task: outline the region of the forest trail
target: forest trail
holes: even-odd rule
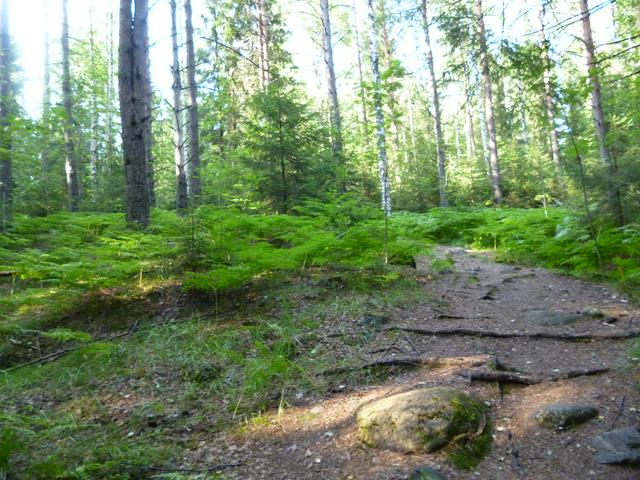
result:
[[[514,336],[500,338],[500,334],[540,333],[615,336],[640,329],[640,309],[610,288],[543,270],[494,263],[489,253],[468,252],[463,249],[439,247],[439,254],[454,259],[453,267],[441,273],[423,272],[425,303],[395,309],[388,318],[324,325],[324,336],[315,349],[339,359],[355,356],[354,364],[365,365],[370,362],[430,357],[453,358],[489,355],[501,364],[543,381],[531,386],[471,380],[469,372],[486,371],[486,367],[475,367],[464,360],[447,360],[411,368],[399,369],[380,382],[358,387],[336,385],[332,395],[322,398],[307,398],[300,394],[296,405],[268,415],[239,432],[202,440],[198,449],[190,454],[189,462],[208,464],[242,464],[225,470],[223,479],[406,479],[416,467],[431,466],[441,471],[448,479],[638,479],[637,468],[599,465],[589,441],[592,436],[616,428],[639,425],[640,419],[640,394],[629,366],[630,340],[605,337],[579,340]],[[368,448],[358,441],[354,415],[360,406],[372,400],[425,386],[452,386],[485,401],[495,422],[492,451],[474,471],[458,471],[447,462],[445,454],[404,454]],[[533,421],[534,412],[542,406],[559,402],[582,402],[599,408],[599,417],[567,431],[553,431],[542,428]],[[605,373],[562,379],[571,371],[608,368]],[[419,334],[417,330],[449,330],[447,335]],[[492,331],[496,337],[482,336],[471,331]]]

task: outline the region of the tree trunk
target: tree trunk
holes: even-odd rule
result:
[[[179,61],[178,36],[176,22],[176,0],[170,0],[171,16],[172,54],[173,58],[172,69],[173,82],[172,86],[173,94],[173,103],[172,107],[173,113],[174,141],[174,152],[176,179],[176,210],[177,214],[182,216],[186,213],[188,206],[187,180],[185,168],[183,132],[182,111],[182,87],[180,66]]]
[[[359,37],[358,22],[356,2],[357,1],[353,0],[354,22],[354,32],[357,57],[357,63],[359,78],[359,86],[362,110],[362,117],[364,137],[366,138],[368,134],[368,120],[366,98],[366,94],[364,84],[364,78],[362,64],[362,58],[360,41]]]
[[[432,101],[434,112],[435,135],[438,170],[438,179],[439,203],[440,207],[447,207],[448,203],[446,191],[446,172],[445,143],[443,135],[442,122],[440,104],[432,50],[431,46],[428,15],[427,8],[427,0],[422,0],[421,9],[422,16],[426,50],[427,71],[431,88]],[[456,141],[458,138],[458,132],[456,128]]]
[[[65,115],[64,122],[65,160],[66,179],[69,204],[69,210],[74,212],[79,210],[80,198],[80,187],[79,183],[77,162],[75,156],[73,116],[73,108],[71,87],[70,68],[69,34],[68,15],[68,0],[63,0],[63,21],[61,43],[62,43],[63,65],[62,83],[63,103]]]
[[[49,189],[50,179],[50,167],[51,133],[52,129],[51,120],[51,74],[50,51],[50,39],[47,25],[44,34],[44,61],[43,68],[44,74],[42,106],[42,118],[44,129],[44,148],[42,148],[40,153],[41,159],[41,184],[43,188],[43,196],[44,212],[47,216],[50,212],[49,199],[50,193]],[[48,2],[44,2],[44,17],[48,19]]]
[[[271,83],[269,48],[269,36],[268,13],[266,4],[267,0],[256,0],[257,11],[258,15],[258,27],[260,50],[260,69],[262,88],[266,88]]]
[[[189,152],[188,169],[192,203],[197,206],[200,202],[202,193],[201,180],[201,164],[200,151],[198,105],[197,100],[196,67],[193,34],[192,13],[191,0],[185,0],[184,6],[185,14],[186,45],[187,53],[187,81],[188,103],[188,115],[189,119],[188,128]]]
[[[386,147],[386,140],[384,120],[384,114],[382,104],[381,79],[379,68],[378,43],[378,35],[373,0],[368,0],[368,12],[370,27],[370,46],[371,64],[373,80],[373,88],[374,104],[376,123],[376,134],[379,157],[379,173],[381,188],[381,204],[386,216],[391,214],[391,207],[390,186],[388,174],[388,161]]]
[[[501,204],[503,200],[501,188],[501,183],[498,152],[496,128],[493,107],[493,97],[487,45],[484,20],[481,0],[475,0],[475,9],[479,39],[480,58],[481,68],[483,79],[484,105],[487,132],[488,136],[489,162],[490,185],[494,204]]]
[[[559,138],[558,132],[555,123],[555,119],[551,65],[549,54],[549,43],[546,38],[545,29],[545,11],[546,4],[544,1],[539,15],[540,23],[540,30],[541,52],[543,67],[544,100],[547,122],[548,133],[552,163],[554,167],[556,182],[556,189],[563,197],[565,192],[566,188],[562,175],[560,151]]]
[[[467,62],[464,60],[464,79],[465,101],[465,132],[467,156],[470,161],[476,158],[476,143],[474,129],[474,122],[473,111],[472,94],[469,83],[469,75]]]
[[[93,204],[95,210],[98,210],[99,200],[99,164],[100,160],[99,156],[98,143],[99,134],[98,119],[99,115],[98,110],[98,84],[96,66],[94,15],[93,2],[90,5],[90,25],[89,34],[90,56],[91,86],[91,99],[90,106],[91,110],[90,141],[90,158],[91,180]]]
[[[597,70],[597,65],[591,27],[588,0],[579,0],[582,18],[583,40],[585,45],[588,74],[592,89],[591,98],[593,117],[599,148],[600,157],[602,162],[608,170],[608,176],[606,184],[606,192],[610,210],[616,222],[620,225],[624,225],[624,220],[621,205],[618,183],[618,169],[609,149],[607,137],[608,131],[602,103],[601,86]]]
[[[10,127],[12,88],[11,70],[12,54],[10,42],[8,10],[8,0],[2,0],[0,15],[1,15],[0,24],[0,191],[1,213],[2,231],[5,233],[12,218],[13,196],[12,151],[12,143]]]
[[[122,129],[122,143],[124,158],[126,214],[126,222],[144,227],[148,226],[150,213],[149,156],[148,152],[151,115],[149,100],[150,89],[148,71],[148,0],[120,0],[119,70],[119,93]],[[132,11],[132,2],[135,2],[135,15]]]
[[[327,80],[328,91],[330,106],[331,130],[331,143],[334,160],[339,169],[342,165],[342,135],[340,113],[333,56],[332,38],[329,5],[329,0],[320,0],[320,4],[323,36],[323,49]]]

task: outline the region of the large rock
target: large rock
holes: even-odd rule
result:
[[[372,447],[389,449],[404,452],[432,452],[444,447],[458,438],[474,435],[486,425],[485,408],[483,404],[461,392],[447,388],[428,388],[415,390],[381,399],[363,406],[357,413],[357,420],[360,439]]]
[[[604,464],[640,465],[640,429],[633,427],[627,427],[608,432],[592,437],[591,444],[597,449],[597,459],[599,463]]]
[[[598,415],[598,409],[589,405],[566,403],[560,403],[545,406],[536,413],[535,418],[536,422],[542,426],[557,430],[567,429],[590,420]]]
[[[536,310],[528,313],[526,317],[527,321],[534,324],[544,326],[561,326],[570,325],[577,322],[583,318],[581,314],[571,312],[557,311]]]
[[[445,476],[436,470],[430,467],[419,467],[412,471],[407,480],[448,480]]]

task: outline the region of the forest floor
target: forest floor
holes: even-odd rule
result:
[[[443,360],[418,368],[402,369],[380,383],[363,386],[337,385],[331,395],[304,397],[300,393],[295,404],[283,411],[268,413],[245,428],[202,441],[186,462],[210,464],[216,459],[239,466],[225,470],[224,479],[405,479],[415,467],[432,466],[451,479],[637,479],[640,472],[630,467],[600,465],[588,439],[610,429],[640,424],[640,391],[638,387],[638,358],[630,358],[630,340],[598,338],[598,336],[637,331],[640,327],[640,309],[621,294],[605,286],[535,268],[512,266],[493,262],[489,253],[440,248],[440,252],[454,257],[453,267],[440,273],[425,273],[422,293],[428,301],[398,306],[371,333],[371,322],[355,321],[351,318],[325,324],[321,342],[315,347],[319,354],[333,355],[337,359],[356,357],[363,366],[375,361],[437,357]],[[473,471],[459,471],[448,463],[446,453],[409,455],[367,448],[358,441],[354,415],[360,405],[392,394],[429,386],[454,386],[486,402],[495,421],[492,450]],[[533,422],[534,412],[542,406],[559,402],[582,402],[599,408],[600,417],[568,431],[549,431]],[[468,363],[461,358],[488,354],[496,357],[501,363],[527,375],[550,379],[534,385],[511,385],[471,380]],[[497,333],[587,334],[595,338],[585,340],[517,337],[496,338],[473,334],[418,334],[421,329],[490,331]],[[536,324],[541,312],[566,312],[578,314],[567,325],[553,326]],[[570,371],[608,367],[607,373],[558,380]]]
[[[436,247],[437,262],[417,261],[417,271],[407,267],[390,267],[364,285],[359,273],[309,269],[278,284],[245,291],[219,308],[208,299],[186,295],[174,284],[121,304],[109,290],[100,293],[100,304],[91,296],[56,325],[91,331],[94,340],[32,365],[0,374],[0,447],[12,443],[1,435],[4,424],[24,439],[14,455],[16,478],[130,478],[393,480],[407,479],[416,467],[432,466],[451,479],[638,479],[638,468],[600,465],[589,441],[593,435],[640,422],[640,351],[632,333],[640,331],[640,307],[615,289],[541,269],[496,263],[491,252],[469,251],[455,247]],[[404,454],[369,448],[358,441],[355,414],[359,407],[373,400],[419,387],[452,386],[486,402],[493,422],[493,444],[487,456],[467,471],[453,467],[450,450],[431,454]],[[568,431],[550,431],[535,424],[533,414],[541,406],[559,402],[582,402],[599,408],[599,417]],[[489,371],[540,381],[533,385],[480,380],[477,374]],[[504,369],[488,370],[487,359]],[[577,372],[592,374],[565,378]],[[90,330],[109,326],[111,331]]]

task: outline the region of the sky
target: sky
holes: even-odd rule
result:
[[[49,31],[52,61],[60,61],[60,35],[62,20],[62,0],[9,0],[10,31],[18,51],[18,61],[22,70],[23,105],[32,118],[40,114],[44,71],[44,32]],[[323,95],[325,73],[317,40],[317,0],[281,0],[280,4],[285,16],[290,36],[286,47],[298,68],[298,76],[306,85],[310,95]],[[503,38],[515,41],[529,38],[536,39],[537,17],[540,0],[485,0],[486,22],[496,41]],[[170,17],[169,0],[150,0],[151,9],[149,26],[151,67],[154,87],[169,98],[171,83],[170,63],[171,58]],[[339,92],[344,98],[354,94],[353,85],[355,74],[355,48],[344,40],[344,32],[351,29],[354,19],[349,0],[338,1],[332,15],[334,26],[334,50]],[[91,22],[90,12],[93,7],[93,21],[99,37],[106,38],[108,14],[111,10],[117,20],[119,0],[68,0],[71,39],[85,37]],[[422,32],[417,28],[395,29],[390,32],[397,46],[397,54],[407,69],[417,75],[420,83],[424,83],[424,60]],[[594,14],[592,20],[595,37],[602,43],[611,39],[611,11],[609,6]],[[205,0],[192,0],[193,5],[196,48],[205,44],[201,37],[206,34],[202,15],[206,12]],[[361,41],[369,35],[365,0],[355,0]],[[571,0],[556,0],[554,12],[559,19],[575,14],[575,3]],[[580,24],[576,24],[553,39],[559,51],[571,40],[570,34],[580,35]],[[445,53],[438,45],[439,36],[437,30],[432,30],[432,40],[437,71],[441,71]],[[388,1],[388,7],[391,11],[400,2]],[[551,25],[557,21],[552,15],[547,22]],[[182,2],[178,0],[178,12],[182,13]],[[601,1],[591,0],[591,5],[597,5]],[[178,18],[179,25],[183,25],[183,18]],[[455,91],[447,94],[455,96]]]

